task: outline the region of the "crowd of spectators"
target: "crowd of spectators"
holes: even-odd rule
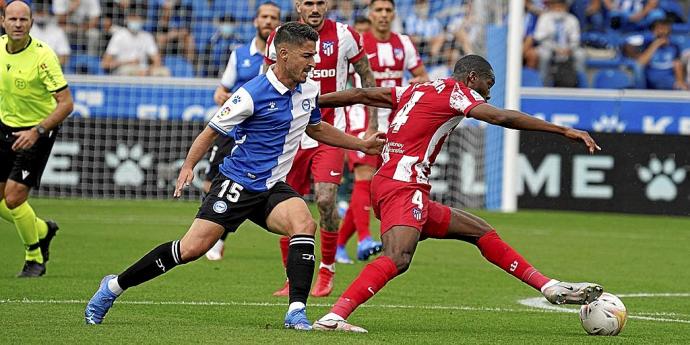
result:
[[[35,23],[30,33],[53,47],[67,73],[108,74],[140,76],[217,77],[221,74],[232,49],[251,40],[256,32],[253,23],[254,11],[263,0],[32,0]],[[687,89],[690,82],[690,26],[688,22],[689,0],[525,0],[525,30],[523,46],[523,86],[612,87],[667,89]],[[431,74],[437,77],[448,75],[454,61],[462,55],[481,51],[483,21],[472,10],[472,0],[396,0],[397,15],[392,29],[409,35],[426,63]],[[368,0],[332,1],[327,17],[353,25],[358,18],[366,17]],[[294,19],[293,0],[274,0],[281,8],[284,21]],[[613,85],[598,75],[612,70],[615,76],[630,79]]]

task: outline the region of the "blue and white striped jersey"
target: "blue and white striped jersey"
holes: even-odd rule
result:
[[[259,192],[268,190],[279,181],[284,181],[291,168],[302,137],[307,125],[315,125],[321,122],[321,114],[317,101],[320,86],[309,78],[305,83],[299,84],[295,90],[291,91],[278,80],[271,68],[266,74],[257,76],[236,91],[231,98],[226,101],[209,122],[209,126],[224,135],[231,136],[231,131],[235,130],[234,137],[237,145],[224,160],[220,167],[220,172],[250,191]]]

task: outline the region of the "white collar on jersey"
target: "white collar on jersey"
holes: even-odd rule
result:
[[[250,48],[249,52],[251,56],[255,55],[259,52],[256,45],[256,37],[254,37],[251,42],[250,45],[249,50]]]
[[[266,76],[269,81],[276,90],[282,95],[283,95],[289,91],[290,91],[283,83],[278,80],[274,72],[273,71],[274,66],[271,66],[268,70],[266,74]],[[301,85],[302,84],[297,84],[295,91],[302,93],[300,92],[302,92]]]

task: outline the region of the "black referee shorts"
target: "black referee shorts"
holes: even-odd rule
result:
[[[281,202],[294,197],[302,197],[284,182],[277,182],[269,191],[257,192],[245,190],[243,186],[220,173],[212,182],[211,188],[204,198],[197,214],[196,218],[207,220],[223,226],[226,232],[235,232],[244,221],[248,219],[267,230],[266,219],[274,208]]]
[[[0,163],[0,183],[4,183],[9,179],[25,185],[29,187],[38,187],[44,170],[54,144],[58,133],[58,129],[53,129],[47,137],[40,137],[37,141],[31,148],[16,152],[12,150],[12,146],[16,138],[13,133],[24,130],[30,129],[33,127],[9,127],[0,121]]]

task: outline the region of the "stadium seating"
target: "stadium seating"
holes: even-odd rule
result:
[[[191,63],[190,63],[184,58],[180,56],[172,55],[168,55],[163,58],[163,64],[170,69],[171,74],[173,77],[190,78],[194,78],[194,69]]]
[[[543,87],[543,83],[540,77],[539,72],[533,69],[529,68],[523,68],[521,74],[521,86],[528,87]]]
[[[623,89],[632,87],[632,81],[629,75],[625,72],[619,69],[604,69],[597,71],[594,77],[594,87],[601,89]]]
[[[65,69],[67,74],[83,74],[100,75],[104,75],[105,72],[101,66],[101,61],[100,57],[96,56],[89,55],[83,54],[72,54],[69,58],[67,65]]]

